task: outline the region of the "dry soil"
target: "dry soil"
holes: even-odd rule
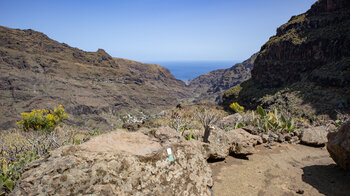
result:
[[[251,195],[266,196],[276,196],[280,195],[284,196],[295,195],[311,195],[350,196],[350,174],[339,168],[331,158],[325,148],[317,148],[300,145],[291,145],[284,144],[273,146],[271,150],[261,145],[257,147],[257,152],[249,156],[245,159],[241,158],[228,157],[225,161],[211,163],[214,181],[213,192],[215,196],[247,196]]]

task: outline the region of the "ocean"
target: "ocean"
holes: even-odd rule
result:
[[[223,69],[232,67],[234,64],[239,63],[236,61],[158,61],[154,62],[146,62],[160,65],[169,69],[172,74],[178,79],[184,81],[188,81],[189,79],[193,79],[196,77],[217,69]]]

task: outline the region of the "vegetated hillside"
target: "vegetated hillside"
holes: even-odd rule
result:
[[[336,119],[337,113],[349,113],[350,95],[350,1],[346,0],[319,0],[305,13],[297,16],[293,16],[289,21],[278,28],[276,35],[271,37],[267,43],[263,45],[255,61],[251,79],[239,85],[232,88],[223,95],[224,105],[227,106],[231,103],[237,101],[247,107],[254,108],[260,104],[266,107],[282,107],[311,121],[315,120],[316,115],[325,115]]]
[[[202,100],[210,100],[219,103],[223,100],[221,99],[223,92],[236,85],[244,81],[249,79],[251,76],[251,72],[255,60],[257,55],[257,52],[248,59],[241,63],[236,64],[230,68],[226,69],[218,69],[197,77],[189,82],[189,88],[192,90],[195,102]]]
[[[189,95],[184,82],[176,79],[166,68],[152,64],[147,64],[119,58],[113,58],[102,49],[95,52],[86,52],[51,39],[42,33],[31,30],[18,30],[0,26],[0,116],[0,129],[12,128],[19,117],[19,113],[39,108],[53,108],[61,103],[69,114],[73,114],[71,119],[73,123],[81,125],[96,126],[101,123],[111,127],[113,123],[108,119],[120,114],[124,110],[132,111],[138,108],[147,109],[157,109],[157,107],[167,107],[177,104],[179,99],[187,98]]]

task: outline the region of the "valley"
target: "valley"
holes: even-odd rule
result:
[[[0,26],[0,195],[264,195],[350,195],[350,51],[350,2],[346,0],[318,0],[304,13],[292,17],[277,29],[275,34],[250,58],[229,68],[214,70],[186,82],[175,78],[169,69],[156,64],[145,63],[111,56],[104,49],[88,52],[51,39],[43,33],[29,29],[23,30]]]

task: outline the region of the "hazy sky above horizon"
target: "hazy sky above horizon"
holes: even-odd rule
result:
[[[289,20],[291,16],[300,14],[308,10],[316,0],[202,0],[101,0],[14,0],[0,0],[0,25],[15,28],[36,30],[44,33],[53,39],[87,51],[95,51],[99,48],[104,48],[111,56],[141,61],[191,61],[202,60],[216,61],[231,60],[237,61],[246,59],[259,50],[262,45],[276,32],[276,28]]]

